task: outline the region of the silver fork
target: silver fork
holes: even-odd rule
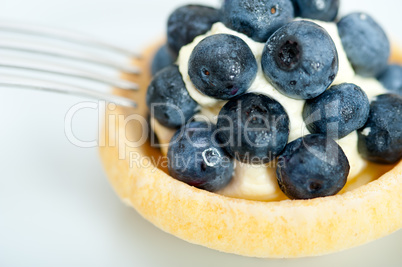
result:
[[[0,55],[0,86],[35,89],[87,97],[99,100],[103,100],[123,106],[133,107],[137,106],[134,100],[112,94],[111,90],[104,92],[74,83],[67,83],[58,81],[58,77],[72,77],[76,80],[88,80],[101,85],[107,85],[109,89],[116,88],[127,90],[138,90],[138,85],[122,78],[121,73],[140,74],[140,69],[132,64],[133,58],[139,58],[138,54],[133,52],[86,35],[48,27],[23,23],[4,21],[0,21],[0,33],[17,35],[19,38],[0,36],[0,53],[7,52],[13,54]],[[50,78],[38,78],[31,75],[36,73],[40,75],[45,73],[54,75]],[[7,70],[11,70],[19,72],[16,74],[7,74]],[[115,75],[106,74],[106,69],[112,70]],[[23,70],[21,74],[18,70]]]

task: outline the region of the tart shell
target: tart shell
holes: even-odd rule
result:
[[[148,113],[145,101],[145,94],[151,78],[149,63],[160,43],[145,50],[142,58],[133,62],[143,70],[142,75],[126,77],[140,84],[139,92],[116,92],[136,99],[139,106],[135,109],[122,108],[107,109],[100,154],[107,175],[116,192],[123,202],[131,206],[146,219],[159,228],[189,242],[225,252],[254,257],[269,258],[288,258],[314,256],[335,252],[363,244],[387,235],[402,228],[402,162],[394,166],[372,165],[368,171],[378,173],[378,179],[365,181],[364,185],[354,186],[335,196],[308,200],[287,200],[272,202],[251,201],[226,197],[195,188],[174,179],[167,174],[166,163],[159,150],[150,146],[149,141],[139,146],[129,142],[138,141],[148,130],[140,116],[146,118]],[[402,53],[394,49],[392,62],[402,62]]]

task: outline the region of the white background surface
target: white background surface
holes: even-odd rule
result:
[[[305,259],[285,260],[266,260],[247,258],[218,252],[182,241],[159,230],[143,219],[134,211],[121,203],[109,185],[101,166],[96,148],[85,149],[76,147],[67,140],[64,133],[64,117],[71,106],[85,100],[76,97],[0,87],[0,266],[201,266],[367,266],[402,266],[402,231],[364,246],[328,256]],[[183,0],[158,1],[118,0],[3,0],[0,9],[0,19],[8,19],[46,24],[89,33],[114,43],[134,49],[140,48],[164,33],[166,17],[176,6],[188,2]],[[394,0],[373,1],[363,0],[344,1],[342,8],[343,14],[352,10],[364,10],[372,14],[397,39],[402,40],[401,17],[402,2]],[[73,124],[76,135],[85,140],[95,139],[97,135],[97,112],[88,110],[79,114]],[[217,5],[218,1],[209,0],[202,2]]]

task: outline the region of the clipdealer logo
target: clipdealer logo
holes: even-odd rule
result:
[[[119,155],[119,159],[125,159],[127,156],[127,147],[134,148],[140,147],[148,141],[149,129],[147,120],[142,116],[134,113],[129,115],[115,114],[110,112],[116,110],[116,104],[103,101],[93,102],[87,101],[78,103],[69,109],[65,116],[64,123],[65,134],[70,143],[78,147],[84,148],[103,147],[107,146],[112,147],[118,147]],[[73,119],[86,109],[95,110],[98,114],[98,137],[94,140],[82,140],[75,135],[73,128]],[[133,140],[128,137],[126,129],[130,123],[135,123],[135,126],[141,129],[141,134],[135,136]],[[108,123],[105,124],[106,120]]]
[[[64,122],[65,134],[70,143],[78,147],[84,148],[103,147],[118,147],[119,160],[129,158],[132,166],[139,164],[139,154],[127,148],[139,148],[149,141],[151,142],[151,146],[158,148],[169,146],[169,144],[158,144],[150,133],[150,126],[148,120],[139,114],[133,113],[129,115],[117,114],[114,112],[117,108],[116,104],[103,101],[88,101],[78,103],[70,108],[66,113]],[[97,112],[98,136],[93,140],[83,140],[75,135],[73,127],[73,122],[75,118],[81,112],[88,109],[93,110]],[[306,144],[307,149],[312,153],[327,162],[328,151],[321,152]],[[151,158],[140,163],[141,167],[147,165],[145,161],[150,162],[155,166],[162,166],[167,164],[165,159],[151,159]],[[339,110],[339,103],[335,101],[327,107],[325,111],[329,117],[333,116],[334,110]],[[320,113],[316,112],[304,120],[306,124],[323,119]],[[198,114],[189,120],[201,120],[207,122],[210,128],[211,123],[207,117]],[[278,118],[272,118],[266,121],[264,117],[264,121],[268,129],[270,124],[278,120]],[[241,141],[230,139],[229,146],[240,145]],[[135,135],[131,134],[127,129],[128,125],[133,123],[135,128],[131,125],[130,127],[135,129]],[[327,124],[332,130],[337,129],[337,122]],[[302,135],[307,134],[305,129],[305,124],[302,124],[300,130]],[[228,131],[233,135],[233,122],[230,122]],[[246,127],[247,131],[258,131],[263,129],[255,129],[251,127]],[[253,143],[246,138],[246,140],[251,146],[258,147],[258,144]],[[216,136],[217,133],[223,129],[216,129],[212,136]],[[184,127],[181,127],[181,131],[179,135],[184,133]],[[179,141],[173,138],[170,143]],[[183,124],[185,124],[185,119],[182,113]],[[151,119],[152,129],[155,125]],[[175,111],[180,114],[180,108]],[[216,144],[224,146],[229,144]],[[151,110],[156,109],[154,105]],[[329,151],[335,153],[338,151]],[[253,160],[250,164],[254,164]]]

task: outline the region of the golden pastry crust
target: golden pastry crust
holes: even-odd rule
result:
[[[149,71],[149,62],[157,46],[153,46],[144,51],[144,57],[136,62],[145,72],[139,76],[129,78],[140,84],[142,90],[128,94],[139,102],[138,108],[134,110],[119,108],[113,111],[109,111],[105,125],[105,129],[116,126],[120,134],[109,135],[109,130],[104,133],[106,144],[100,147],[100,153],[103,164],[110,181],[120,198],[127,204],[133,207],[145,218],[161,229],[187,241],[218,250],[247,256],[269,258],[287,258],[320,255],[342,250],[362,244],[392,233],[402,227],[402,162],[395,166],[387,166],[371,165],[367,172],[376,172],[379,179],[370,182],[370,174],[358,180],[365,185],[356,184],[351,185],[340,194],[335,196],[310,200],[289,200],[273,202],[252,201],[230,198],[195,188],[176,180],[169,176],[161,160],[156,168],[151,162],[157,163],[161,158],[161,153],[147,143],[138,147],[129,147],[121,140],[125,135],[128,140],[139,140],[143,133],[140,123],[134,121],[126,125],[121,123],[116,119],[112,125],[109,124],[110,118],[123,114],[127,116],[133,113],[146,117],[145,93],[151,77]],[[392,59],[402,59],[402,53]]]

